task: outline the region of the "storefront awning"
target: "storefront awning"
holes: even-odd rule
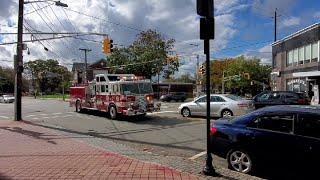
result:
[[[303,72],[293,73],[293,77],[311,77],[320,76],[320,71],[311,71],[309,72]]]

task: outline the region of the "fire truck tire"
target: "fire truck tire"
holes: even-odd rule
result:
[[[109,117],[112,119],[116,119],[117,117],[117,110],[115,106],[113,105],[112,104],[109,108]]]
[[[76,112],[80,112],[82,110],[81,106],[80,101],[76,101],[76,106],[75,104],[76,108]]]

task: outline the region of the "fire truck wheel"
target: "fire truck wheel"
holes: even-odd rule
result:
[[[80,101],[76,101],[76,112],[80,112],[82,108],[81,107]]]
[[[115,106],[113,105],[112,104],[109,108],[109,115],[111,119],[116,119],[117,117],[117,111]]]

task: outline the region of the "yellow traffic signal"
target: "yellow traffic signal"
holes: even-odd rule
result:
[[[250,74],[248,73],[243,73],[243,78],[249,80],[250,78]]]
[[[113,40],[108,38],[105,38],[103,41],[102,52],[106,54],[111,54],[109,53],[113,52]]]
[[[205,72],[205,68],[204,65],[201,65],[199,69],[199,73],[202,75],[204,75],[206,71]]]

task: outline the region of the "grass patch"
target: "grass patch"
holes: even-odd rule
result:
[[[44,95],[40,96],[40,98],[45,99],[61,99],[62,100],[63,99],[63,95],[61,94],[56,94],[52,95]],[[69,99],[70,97],[70,95],[69,94],[65,94],[65,99]]]

